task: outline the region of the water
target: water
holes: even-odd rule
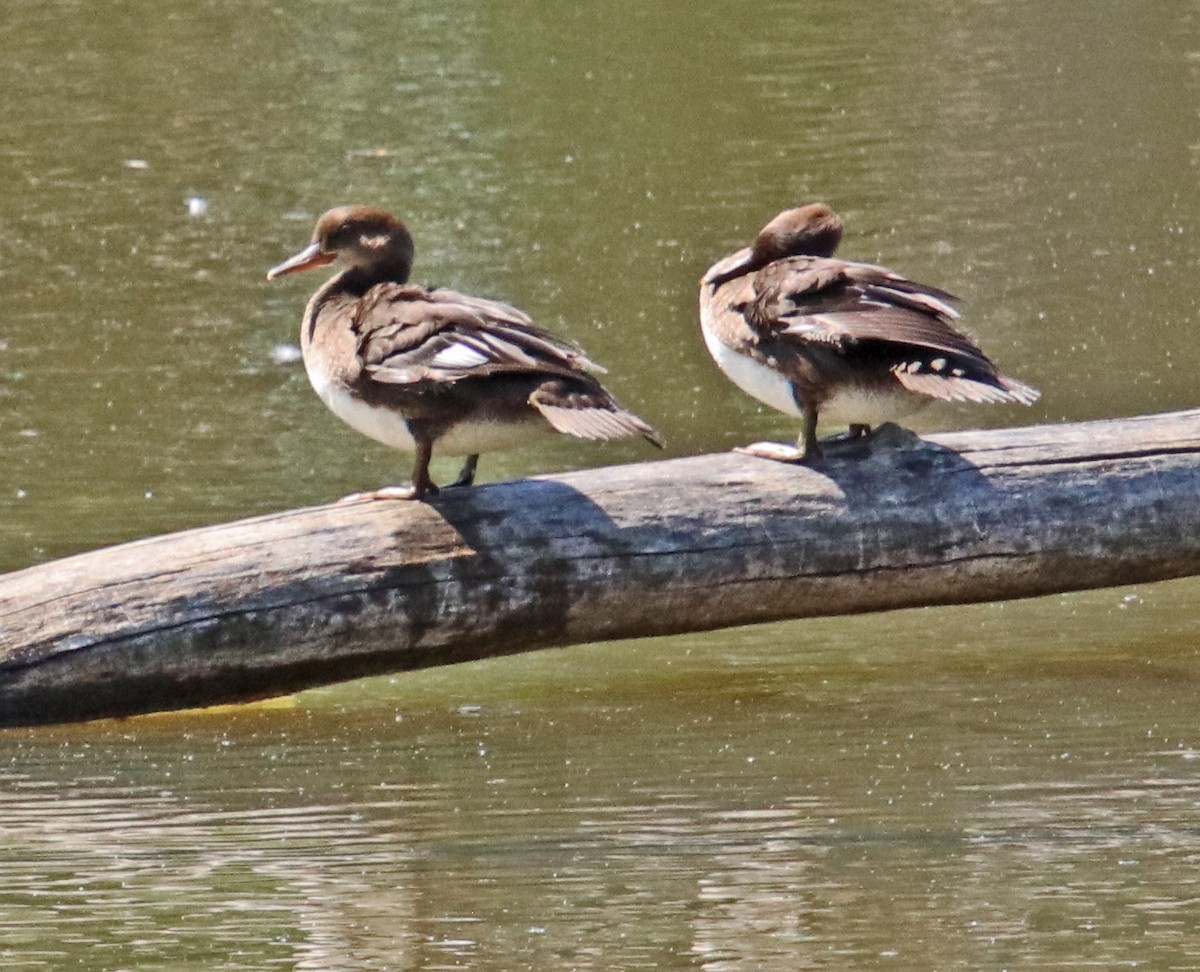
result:
[[[102,544],[314,502],[404,478],[409,460],[357,437],[322,410],[296,363],[276,360],[316,279],[264,282],[264,271],[307,239],[315,215],[335,202],[376,201],[405,216],[418,238],[417,279],[511,300],[609,366],[608,385],[684,454],[795,432],[793,420],[764,411],[719,376],[698,339],[694,303],[698,275],[784,206],[822,197],[847,219],[846,254],[886,263],[967,297],[966,323],[1005,370],[1046,392],[1034,409],[930,408],[920,429],[1074,420],[1195,405],[1199,23],[1191,5],[1134,3],[691,4],[362,3],[15,3],[6,6],[0,197],[0,442],[0,567],[11,569]],[[1019,603],[787,624],[694,637],[576,648],[324,689],[270,705],[0,734],[0,968],[19,970],[500,969],[1199,968],[1194,624],[1200,588],[1186,581]],[[482,479],[648,458],[638,442],[600,446],[561,440],[483,459]]]
[[[18,969],[799,968],[977,968],[1190,967],[1195,962],[1196,802],[1200,797],[1194,717],[1194,654],[1139,648],[1137,613],[1158,611],[1154,598],[1107,591],[1084,598],[1113,634],[1103,653],[1058,643],[1028,611],[990,605],[953,612],[943,646],[917,650],[928,629],[929,613],[897,614],[886,632],[871,618],[740,632],[737,654],[715,634],[679,646],[625,644],[561,651],[311,693],[289,704],[7,734],[7,757],[0,769],[5,967]],[[960,640],[979,633],[1008,632],[1008,655]],[[1077,597],[1041,605],[1065,625],[1079,606]]]

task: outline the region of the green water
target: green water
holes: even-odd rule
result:
[[[325,411],[296,364],[275,364],[274,348],[294,341],[310,275],[267,284],[264,271],[307,240],[315,216],[338,202],[376,202],[405,217],[418,240],[416,278],[514,302],[609,366],[608,387],[664,433],[674,456],[795,434],[795,421],[761,409],[718,375],[697,336],[697,277],[782,207],[821,198],[844,214],[846,255],[888,264],[967,298],[965,324],[1005,370],[1045,391],[1035,408],[931,408],[915,421],[920,430],[1083,419],[1196,405],[1200,12],[1189,3],[801,3],[251,2],[10,3],[5,5],[0,160],[0,568],[8,569],[127,539],[316,502],[404,478],[410,460],[357,436]],[[1028,602],[788,624],[695,637],[574,648],[335,687],[266,706],[0,734],[0,969],[26,970],[419,970],[1200,968],[1200,778],[1195,629],[1200,585],[1182,582]],[[557,439],[482,461],[483,480],[648,458],[644,443],[593,444]]]

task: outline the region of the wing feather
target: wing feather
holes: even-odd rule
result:
[[[954,305],[955,297],[941,289],[917,283],[880,266],[822,257],[799,256],[778,260],[757,272],[753,280],[754,302],[746,309],[747,317],[759,330],[785,342],[790,338],[845,347],[867,341],[963,356],[981,365],[988,361],[974,341],[953,326],[959,315]]]
[[[654,429],[636,415],[620,406],[604,388],[593,379],[589,379],[593,387],[581,387],[578,382],[550,381],[538,388],[530,397],[530,402],[556,430],[582,438],[599,440],[640,436],[661,448],[664,442]]]
[[[371,289],[360,301],[354,320],[359,356],[365,370],[373,380],[391,384],[441,383],[497,373],[531,373],[568,376],[604,371],[575,346],[561,341],[534,325],[527,315],[508,305],[443,289],[428,290],[414,285],[382,284]]]

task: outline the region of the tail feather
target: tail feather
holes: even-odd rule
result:
[[[896,377],[904,387],[911,391],[941,400],[999,404],[1012,403],[1031,405],[1040,397],[1040,392],[1028,385],[1002,375],[988,376],[956,376],[924,371],[911,372],[898,368],[893,371]]]
[[[1041,394],[1039,390],[1017,380],[1001,375],[999,379],[1006,388],[1011,396],[1011,400],[1021,404],[1032,405],[1040,398]]]
[[[553,384],[541,386],[530,398],[530,402],[556,431],[587,439],[602,440],[640,436],[659,448],[665,446],[661,436],[647,423],[615,402],[606,392],[569,392]]]

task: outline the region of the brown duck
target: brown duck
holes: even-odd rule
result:
[[[816,431],[819,416],[849,426],[851,438],[865,435],[880,422],[905,416],[932,400],[1032,404],[1040,396],[1036,389],[1003,375],[971,339],[953,327],[959,316],[950,293],[908,279],[884,267],[834,258],[843,230],[841,219],[820,202],[780,213],[761,230],[751,245],[716,262],[700,281],[700,317],[706,345],[719,367],[742,390],[775,409],[804,419],[797,446],[764,442],[739,450],[756,456],[794,462],[821,457]]]
[[[384,488],[363,495],[376,498],[419,498],[438,491],[428,472],[432,454],[467,456],[461,474],[452,485],[471,485],[481,452],[513,447],[551,430],[594,440],[640,436],[661,447],[661,439],[649,425],[622,407],[589,371],[602,371],[579,350],[535,326],[527,315],[503,303],[408,283],[414,252],[413,239],[403,223],[378,207],[350,206],[329,210],[318,221],[310,245],[268,272],[268,279],[341,261],[347,265],[311,297],[301,323],[301,348],[308,377],[317,394],[335,414],[354,429],[385,444],[416,453],[411,485]]]

